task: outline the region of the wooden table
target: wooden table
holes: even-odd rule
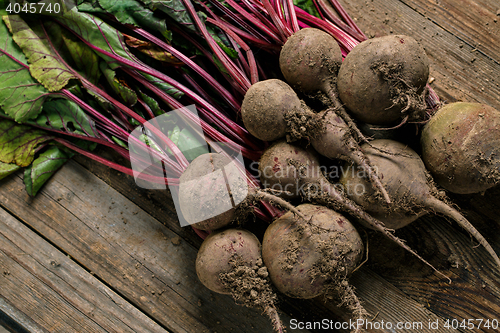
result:
[[[0,324],[16,332],[271,332],[268,320],[257,311],[237,306],[231,298],[211,293],[199,283],[194,270],[194,259],[201,242],[191,229],[179,227],[169,192],[142,190],[135,185],[133,179],[77,156],[60,170],[33,200],[25,193],[20,172],[0,182]],[[460,324],[463,319],[482,320],[500,320],[500,272],[483,249],[460,228],[440,217],[425,217],[396,234],[453,280],[450,285],[408,254],[377,236],[370,236],[369,260],[351,279],[369,314],[371,323],[391,322],[406,325],[404,329],[367,329],[368,332],[468,332],[461,327],[446,329],[444,323]],[[407,34],[416,38],[424,47],[431,61],[432,86],[445,101],[475,101],[487,103],[500,110],[500,2],[496,0],[341,0],[342,4],[368,35]],[[480,195],[451,197],[500,254],[500,230],[499,189]],[[349,320],[349,314],[322,299],[303,301],[282,298],[280,305],[285,323],[326,319],[341,322]],[[499,332],[483,327],[476,332]],[[429,322],[440,324],[438,329],[429,328]],[[290,332],[320,331],[291,329]]]

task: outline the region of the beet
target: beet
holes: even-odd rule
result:
[[[335,284],[351,274],[361,261],[363,254],[363,243],[358,233],[352,224],[344,217],[338,213],[325,207],[311,204],[302,204],[296,208],[305,215],[308,223],[303,220],[299,220],[292,214],[286,214],[273,222],[266,230],[263,241],[263,258],[273,283],[279,291],[290,297],[306,299],[316,297],[328,291],[328,284]]]
[[[235,220],[245,218],[248,211],[247,207],[255,201],[263,200],[299,214],[294,206],[282,199],[259,189],[248,186],[246,179],[242,174],[236,163],[226,156],[218,153],[207,153],[199,156],[193,160],[180,177],[179,182],[179,206],[185,220],[194,227],[201,230],[216,230],[225,226]]]
[[[261,244],[255,235],[248,231],[241,229],[229,229],[212,233],[205,239],[200,248],[196,260],[196,270],[199,280],[209,289],[217,293],[232,295],[236,302],[245,306],[258,308],[265,312],[271,319],[276,332],[284,332],[284,327],[278,315],[275,304],[277,297],[271,287],[267,269],[263,264],[261,253]]]
[[[424,50],[412,37],[401,35],[390,35],[366,40],[354,47],[344,60],[338,74],[337,86],[339,97],[355,119],[367,123],[379,125],[391,125],[395,122],[418,121],[424,119],[426,107],[425,100],[426,86],[429,74],[429,62]]]
[[[279,291],[290,297],[305,299],[313,298],[322,295],[332,298],[337,298],[356,316],[356,320],[361,320],[366,313],[348,280],[351,274],[359,265],[363,256],[363,243],[358,233],[354,227],[346,218],[332,210],[325,207],[308,204],[304,204],[297,207],[306,217],[308,224],[303,220],[298,219],[292,214],[287,213],[275,221],[267,228],[262,245],[262,256],[269,273],[272,282]]]
[[[322,91],[326,93],[335,87],[335,78],[342,62],[342,55],[340,47],[334,38],[329,34],[321,30],[313,28],[306,28],[300,30],[288,38],[280,53],[279,61],[281,70],[285,79],[293,88],[306,93],[314,93],[318,91]]]
[[[302,197],[307,200],[329,207],[336,210],[343,211],[363,221],[372,228],[380,232],[403,248],[417,257],[423,262],[441,275],[433,266],[407,246],[403,241],[398,238],[380,221],[370,215],[359,205],[345,195],[345,187],[341,184],[333,184],[328,181],[323,174],[324,170],[319,163],[316,152],[311,149],[305,149],[297,145],[293,145],[283,141],[278,141],[266,149],[260,160],[259,171],[261,182],[264,187],[276,190],[286,190],[288,198]],[[386,202],[380,197],[375,195],[382,202]],[[366,182],[361,185],[366,187]],[[360,174],[366,174],[362,170]]]
[[[295,89],[299,90],[308,95],[314,97],[322,94],[326,95],[330,105],[334,108],[335,112],[345,121],[351,131],[351,135],[358,141],[368,142],[368,141],[360,131],[338,98],[337,85],[337,75],[342,62],[342,55],[340,47],[334,37],[327,33],[318,29],[312,28],[306,28],[298,31],[288,38],[281,51],[279,61],[281,70],[287,82]]]
[[[456,210],[446,203],[438,198],[443,195],[438,191],[418,154],[404,144],[390,140],[375,140],[371,142],[373,148],[367,145],[363,147],[375,166],[380,178],[392,199],[393,204],[388,205],[376,196],[368,185],[366,178],[361,176],[352,168],[343,174],[341,182],[346,189],[347,195],[371,215],[384,223],[387,228],[394,229],[399,229],[418,219],[419,217],[432,212],[442,214],[451,218],[478,240],[494,259],[500,267],[500,260],[485,238],[471,225],[469,221]],[[357,188],[363,190],[353,190]]]
[[[246,127],[250,133],[262,140],[277,140],[288,134],[289,140],[297,140],[303,138],[309,139],[313,147],[323,156],[333,159],[351,160],[364,167],[372,180],[373,184],[384,197],[386,201],[390,202],[388,195],[380,182],[369,161],[363,153],[344,120],[331,109],[323,111],[318,114],[311,111],[298,97],[292,88],[282,80],[271,79],[255,83],[247,92],[241,107],[242,118]]]
[[[437,111],[423,129],[421,138],[422,158],[427,168],[431,173],[438,184],[452,193],[467,194],[482,192],[500,183],[500,112],[493,108],[484,104],[457,102],[445,106]]]
[[[270,79],[254,83],[248,90],[245,95],[241,108],[242,119],[246,129],[254,136],[260,140],[269,141],[274,141],[285,136],[287,131],[287,123],[284,116],[291,110],[301,110],[301,101],[291,87],[286,83],[277,79]]]

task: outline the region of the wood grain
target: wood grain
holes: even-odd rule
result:
[[[398,236],[406,240],[410,246],[427,258],[452,280],[451,284],[437,276],[415,259],[378,235],[372,235],[373,256],[369,266],[387,281],[433,312],[445,318],[460,320],[472,318],[496,320],[500,312],[500,272],[486,251],[467,235],[443,218],[433,217],[426,217],[420,219],[410,226],[398,231]],[[495,233],[484,233],[488,239],[498,251],[500,240],[498,236],[498,225]],[[482,329],[474,332],[494,332],[494,330]]]
[[[500,3],[495,0],[463,0],[459,1],[449,0],[403,0],[401,1],[442,28],[458,38],[465,44],[468,44],[476,49],[476,52],[482,53],[496,62],[500,64],[500,46],[498,43],[500,32],[500,14],[496,14],[500,9]],[[498,80],[493,83],[499,83]]]
[[[0,296],[0,327],[6,328],[9,332],[24,333],[48,333],[44,328],[40,326],[35,322],[28,316],[13,305],[7,300]]]
[[[268,319],[262,316],[260,311],[239,306],[229,296],[212,293],[198,281],[194,267],[197,250],[138,207],[75,162],[70,162],[55,175],[37,197],[32,199],[27,196],[21,178],[15,177],[1,181],[0,201],[4,208],[42,235],[84,267],[143,312],[165,328],[174,332],[188,332],[235,331],[242,332],[269,331],[271,326]],[[284,315],[283,320],[288,321],[288,316]]]
[[[1,287],[0,296],[16,306],[18,310],[30,318],[36,325],[28,325],[30,330],[45,332],[147,332],[163,333],[167,332],[88,273],[5,211],[0,208],[0,281]]]

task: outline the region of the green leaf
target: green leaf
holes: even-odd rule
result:
[[[30,196],[35,196],[40,189],[57,170],[66,163],[73,154],[69,154],[56,146],[50,146],[47,150],[42,153],[34,160],[32,164],[25,169],[24,176],[24,181],[26,188],[26,190]]]
[[[103,10],[110,14],[114,15],[119,22],[125,24],[129,24],[134,26],[157,31],[166,36],[170,35],[170,32],[168,31],[165,19],[161,19],[155,16],[153,11],[145,7],[137,1],[133,0],[122,0],[118,1],[114,0],[99,0],[99,3]]]
[[[189,129],[185,128],[181,130],[177,124],[172,130],[168,131],[168,136],[173,143],[178,147],[186,158],[190,161],[201,155],[209,152],[208,149],[207,144],[199,140],[198,136],[194,135]],[[169,149],[168,151],[170,154],[171,152]]]
[[[121,140],[117,138],[114,136],[112,136],[111,139],[116,143],[123,148],[127,149],[128,150],[129,148],[127,144]]]
[[[82,1],[78,0],[77,2],[77,6],[78,10],[82,12],[97,13],[105,13],[104,9],[100,7],[99,3],[97,0],[87,1]]]
[[[35,129],[29,126],[18,124],[13,121],[5,119],[0,119],[0,162],[11,164],[13,163],[21,167],[25,167],[32,163],[35,153],[35,149],[41,144],[53,138],[42,130]]]
[[[99,56],[88,46],[79,40],[73,35],[69,32],[64,29],[61,36],[64,42],[67,47],[72,58],[79,73],[92,83],[96,85],[101,75],[99,68]]]
[[[131,106],[135,105],[137,102],[137,96],[135,92],[131,89],[121,83],[116,77],[115,71],[110,68],[105,62],[101,62],[100,68],[106,79],[113,90],[122,100],[126,105]]]
[[[207,24],[206,28],[209,33],[215,41],[222,49],[222,50],[232,58],[234,59],[238,58],[238,53],[231,45],[227,37],[218,30]]]
[[[183,153],[186,158],[190,161],[194,160],[197,157],[201,155],[209,152],[206,143],[202,143],[197,136],[192,133],[186,128],[180,131],[176,144]]]
[[[299,7],[304,10],[310,14],[319,18],[320,16],[313,1],[309,0],[293,0],[294,5],[298,6]]]
[[[4,22],[0,20],[0,108],[10,117],[18,122],[22,122],[28,119],[36,117],[40,113],[43,104],[49,93],[44,87],[31,76],[26,57],[15,43]],[[8,17],[3,18],[8,22]]]
[[[178,99],[182,97],[185,94],[179,90],[171,85],[151,75],[147,74],[143,74],[144,77],[150,82],[154,85],[170,95]]]
[[[0,163],[0,180],[8,176],[21,168],[15,164],[9,164],[1,162]]]
[[[70,79],[76,79],[75,75],[60,58],[56,51],[52,47],[48,39],[40,20],[34,21],[29,26],[19,15],[12,15],[5,19],[10,30],[13,34],[13,39],[22,50],[26,56],[30,65],[29,69],[32,76],[40,82],[48,91],[57,91],[63,88],[67,84]]]
[[[119,31],[104,22],[98,18],[87,13],[81,13],[74,9],[56,17],[58,21],[66,26],[87,42],[103,50],[126,59],[140,64],[135,56],[126,48],[123,36]],[[170,85],[150,75],[144,74],[144,77],[158,87],[176,98],[183,96],[182,92]],[[97,53],[101,58],[105,60],[110,68],[114,70],[121,66],[117,61],[101,53]]]
[[[192,32],[196,32],[196,28],[192,20],[190,15],[181,0],[140,0],[153,11],[159,10],[165,13],[172,19],[178,23],[183,27],[191,31]],[[206,16],[202,13],[199,13],[200,17],[204,20]]]
[[[145,54],[154,59],[164,62],[176,65],[182,65],[182,62],[173,56],[172,54],[157,46],[153,43],[144,41],[139,39],[132,36],[125,35],[125,40],[128,46],[137,50],[144,54]]]
[[[122,33],[104,22],[99,18],[88,13],[82,13],[74,9],[56,17],[55,17],[58,22],[64,25],[85,41],[103,50],[132,61],[136,61],[131,53],[125,48]],[[99,57],[105,60],[112,69],[115,69],[121,66],[115,60],[103,54],[98,52]]]
[[[98,137],[98,133],[93,120],[75,103],[66,99],[58,98],[45,102],[43,111],[35,120],[30,122],[37,125],[51,129],[61,130],[67,132],[79,134],[94,137]]]
[[[140,97],[147,105],[152,111],[155,116],[159,116],[165,113],[165,111],[161,109],[161,108],[156,100],[148,95],[143,93],[142,91],[138,89],[138,93]]]

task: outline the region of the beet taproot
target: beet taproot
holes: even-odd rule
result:
[[[276,307],[277,296],[272,288],[267,269],[263,263],[261,252],[261,245],[255,234],[243,229],[229,229],[211,233],[203,242],[198,252],[195,265],[198,278],[205,287],[217,293],[231,295],[239,304],[260,309],[266,313],[272,321],[275,331],[281,333],[285,331],[284,326],[279,317]]]
[[[310,110],[299,98],[292,88],[286,83],[277,79],[270,79],[253,84],[245,95],[241,110],[243,122],[250,133],[262,140],[276,140],[282,138],[286,135],[289,140],[293,141],[305,138],[309,139],[313,147],[323,156],[333,159],[351,160],[364,167],[369,175],[373,185],[384,197],[386,201],[390,202],[389,198],[369,161],[363,153],[345,121],[331,109],[325,110],[317,114]]]
[[[313,93],[317,91],[322,91],[329,95],[328,91],[335,88],[335,79],[342,62],[342,53],[340,47],[335,39],[329,34],[321,30],[314,28],[306,28],[300,30],[292,35],[288,39],[282,48],[279,59],[280,68],[285,79],[293,88],[306,93]]]
[[[330,171],[321,166],[318,160],[316,152],[312,149],[308,149],[282,141],[278,141],[266,149],[260,160],[259,167],[259,174],[263,187],[286,192],[289,199],[301,197],[306,200],[331,208],[337,211],[343,211],[363,221],[372,228],[382,233],[387,237],[412,254],[441,275],[440,272],[398,238],[380,221],[369,214],[357,203],[347,197],[346,190],[342,184],[331,184],[323,174]],[[360,175],[366,175],[363,169]],[[383,198],[376,195],[383,203]],[[366,186],[365,182],[360,186]]]
[[[337,75],[342,63],[342,53],[340,47],[334,37],[327,33],[315,28],[305,28],[296,32],[288,38],[280,53],[279,62],[281,71],[287,82],[294,88],[310,96],[315,97],[322,94],[326,96],[329,101],[328,103],[335,111],[346,123],[351,131],[352,136],[358,141],[366,142],[368,141],[358,128],[350,116],[345,109],[339,98],[337,88]]]
[[[393,201],[392,205],[388,205],[377,197],[368,185],[367,178],[354,171],[354,167],[344,173],[340,181],[348,191],[346,192],[349,197],[375,218],[383,222],[388,229],[399,229],[413,222],[423,215],[430,213],[442,214],[454,220],[477,240],[483,246],[500,267],[500,259],[487,241],[463,215],[439,198],[443,196],[433,183],[432,178],[418,154],[407,146],[399,142],[391,140],[375,140],[370,143],[373,147],[366,145],[365,150],[372,160],[381,179],[388,191]],[[363,189],[359,191],[348,189]]]

